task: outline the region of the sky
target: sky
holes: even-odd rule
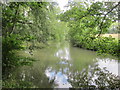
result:
[[[64,6],[68,3],[68,0],[57,0],[57,1],[59,5],[61,10],[65,10]]]
[[[68,0],[54,0],[58,2],[60,9],[66,11],[66,8],[63,7],[68,3]],[[92,2],[101,1],[119,1],[117,0],[86,0],[89,2],[94,1]],[[73,0],[77,2],[83,1],[85,0]]]
[[[54,1],[58,1],[57,2],[59,5],[60,9],[66,11],[67,9],[63,7],[68,3],[68,0],[56,0]],[[84,0],[75,0],[73,1],[80,2],[80,1],[84,2]],[[90,1],[103,1],[101,0],[87,0]],[[68,9],[69,9],[69,8],[68,7]]]

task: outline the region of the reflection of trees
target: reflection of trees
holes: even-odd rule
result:
[[[120,77],[115,75],[114,75],[107,70],[105,69],[107,68],[102,69],[98,67],[98,65],[93,66],[95,67],[91,67],[87,69],[85,69],[81,72],[80,73],[78,72],[73,73],[69,74],[69,79],[67,80],[71,83],[72,87],[79,88],[85,88],[89,87],[100,88],[109,88],[113,89],[118,88],[120,87]]]
[[[16,73],[11,73],[11,76],[10,76],[5,84],[5,85],[2,86],[4,87],[11,88],[15,87],[13,88],[52,88],[54,83],[54,79],[51,79],[51,80],[45,75],[44,70],[45,72],[46,67],[43,66],[40,68],[39,69],[30,67],[31,66],[24,66],[26,67],[19,68],[14,72]]]
[[[59,51],[55,52],[55,56],[59,57],[61,59],[70,60],[71,59],[70,54],[70,49],[69,51],[70,47],[70,46],[68,42],[63,42],[65,43],[58,44],[58,50]]]
[[[45,88],[49,87],[48,88],[52,87],[52,84],[54,84],[49,82],[49,78],[47,78],[43,70],[39,69],[41,70],[37,69],[36,69],[30,68],[32,69],[28,71],[30,72],[27,72],[27,68],[23,73],[26,75],[24,81],[32,82],[33,84],[34,85],[39,88],[44,88],[47,87]],[[23,74],[22,77],[19,78],[23,79]]]

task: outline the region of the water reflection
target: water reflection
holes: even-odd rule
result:
[[[119,75],[118,71],[120,70],[118,70],[119,68],[120,63],[116,60],[108,58],[102,58],[104,59],[100,58],[96,58],[98,66],[99,66],[102,70],[105,66],[107,70],[112,73],[116,75]]]
[[[59,57],[60,59],[69,60],[71,59],[70,55],[70,51],[69,48],[70,50],[69,45],[65,46],[64,48],[60,48],[55,54],[55,56]]]
[[[65,74],[64,73],[65,72],[69,69],[67,67],[66,69],[65,67],[64,72],[61,70],[60,71],[52,70],[52,67],[47,69],[46,70],[45,72],[47,76],[48,77],[52,79],[54,78],[54,83],[58,85],[55,87],[60,88],[67,88],[71,87],[71,84],[66,80],[68,80],[68,76]]]
[[[79,88],[85,88],[89,87],[98,88],[105,88],[112,89],[112,90],[120,87],[120,77],[111,73],[107,70],[106,69],[106,68],[101,69],[98,65],[93,65],[95,66],[86,69],[80,72],[76,72],[69,74],[69,80],[67,80],[71,83],[72,87]]]
[[[116,75],[118,75],[118,64],[120,64],[118,61],[118,60],[113,59],[110,57],[105,57],[101,58],[98,56],[97,56],[95,52],[73,47],[70,46],[69,43],[63,43],[62,44],[55,46],[53,45],[52,44],[50,48],[38,49],[33,52],[33,56],[32,57],[37,60],[37,61],[33,63],[33,66],[27,66],[21,67],[17,69],[13,72],[10,73],[12,74],[10,78],[10,79],[15,80],[16,80],[18,84],[20,81],[31,82],[32,84],[33,85],[39,88],[49,88],[56,87],[60,88],[79,87],[118,87],[120,84],[120,82],[118,81],[120,78]],[[29,56],[29,54],[27,55],[27,53],[21,52],[21,55],[26,56]]]
[[[32,67],[28,67],[24,66],[25,67],[19,68],[13,73],[12,74],[9,79],[8,81],[12,81],[12,85],[13,84],[15,84],[13,82],[15,82],[16,86],[14,87],[19,87],[17,86],[22,87],[28,87],[26,86],[30,87],[35,88],[33,87],[38,88],[53,88],[53,84],[55,87],[54,81],[55,80],[51,78],[51,79],[48,78],[44,72],[41,68],[37,69],[36,69]],[[28,84],[30,85],[27,85]]]

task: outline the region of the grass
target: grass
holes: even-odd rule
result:
[[[100,36],[104,37],[108,37],[113,36],[111,37],[117,39],[115,40],[120,40],[120,36],[119,38],[120,34],[101,34]]]

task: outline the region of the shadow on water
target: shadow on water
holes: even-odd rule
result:
[[[8,83],[12,81],[13,81],[19,84],[21,82],[19,81],[26,82],[30,82],[32,86],[30,87],[43,88],[69,88],[76,87],[74,88],[87,87],[92,87],[105,88],[103,87],[115,88],[120,87],[120,78],[118,75],[118,64],[120,64],[116,58],[109,56],[104,57],[98,56],[97,56],[96,52],[73,47],[67,42],[62,42],[64,43],[55,43],[51,44],[51,46],[43,49],[38,49],[34,50],[33,55],[32,57],[36,60],[38,61],[34,62],[32,66],[25,66],[17,68],[13,73],[12,71],[10,77],[9,75]],[[26,52],[28,51],[21,51],[17,54],[24,56],[28,56],[30,55]]]

